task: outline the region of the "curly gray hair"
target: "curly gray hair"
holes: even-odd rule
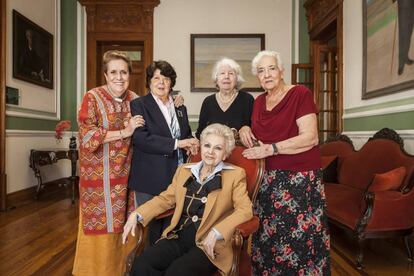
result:
[[[228,58],[224,57],[217,61],[214,66],[212,72],[212,78],[215,83],[217,83],[218,73],[218,72],[221,67],[226,65],[230,67],[235,72],[237,81],[236,88],[239,89],[245,80],[244,80],[241,67],[235,60]]]
[[[276,52],[276,51],[265,50],[260,52],[253,58],[251,66],[252,75],[257,76],[257,68],[262,57],[267,56],[275,58],[276,62],[276,64],[279,70],[282,71],[284,70],[283,63],[280,53]]]
[[[201,145],[208,135],[214,134],[223,137],[225,141],[225,150],[226,158],[230,155],[235,146],[235,140],[233,132],[228,126],[222,124],[216,123],[207,126],[202,132],[200,136]]]

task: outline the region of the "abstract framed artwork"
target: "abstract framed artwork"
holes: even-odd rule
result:
[[[48,32],[15,10],[13,10],[13,77],[22,80],[48,88],[53,89],[53,35]]]
[[[191,34],[191,92],[212,92],[217,90],[211,77],[211,73],[215,62],[224,57],[233,59],[239,63],[242,69],[243,75],[246,81],[243,85],[242,89],[250,92],[255,91],[262,91],[256,78],[251,72],[251,61],[256,54],[265,48],[265,34]]]
[[[412,35],[414,24],[412,17],[414,13],[414,1],[410,0],[363,0],[363,73],[362,98],[366,99],[381,96],[398,92],[414,87],[414,44]]]

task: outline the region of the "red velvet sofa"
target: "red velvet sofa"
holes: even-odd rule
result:
[[[324,171],[324,179],[328,217],[330,222],[352,231],[358,241],[359,247],[356,262],[358,268],[362,267],[364,240],[378,238],[403,237],[410,261],[412,256],[409,238],[413,231],[414,223],[414,189],[412,189],[414,182],[414,157],[406,153],[403,148],[403,141],[396,132],[390,129],[382,129],[373,136],[359,151],[355,151],[350,139],[342,134],[338,139],[321,144],[321,152]]]

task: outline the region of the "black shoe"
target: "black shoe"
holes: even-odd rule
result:
[[[408,58],[406,62],[407,65],[411,65],[414,64],[414,60]]]

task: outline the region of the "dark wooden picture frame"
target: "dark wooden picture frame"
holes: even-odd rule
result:
[[[54,83],[53,52],[53,35],[24,16],[15,10],[13,10],[13,77],[22,80],[48,88],[53,89]]]
[[[256,91],[263,91],[257,81],[256,77],[251,74],[251,61],[258,52],[265,49],[265,34],[191,34],[191,92],[212,92],[217,90],[211,76],[213,67],[216,61],[223,57],[231,58],[238,62],[242,68],[243,76],[246,80],[241,89],[251,92]]]
[[[414,65],[405,64],[399,61],[400,47],[400,34],[403,38],[409,36],[399,32],[405,32],[403,27],[400,31],[399,22],[405,15],[398,15],[398,9],[399,1],[383,0],[362,0],[363,10],[363,71],[362,94],[362,99],[366,99],[396,93],[414,87]],[[413,59],[414,57],[414,41],[412,41],[411,46],[408,47],[408,56]],[[414,11],[408,11],[410,17]],[[407,38],[410,46],[410,38]],[[401,19],[397,18],[401,16]]]

